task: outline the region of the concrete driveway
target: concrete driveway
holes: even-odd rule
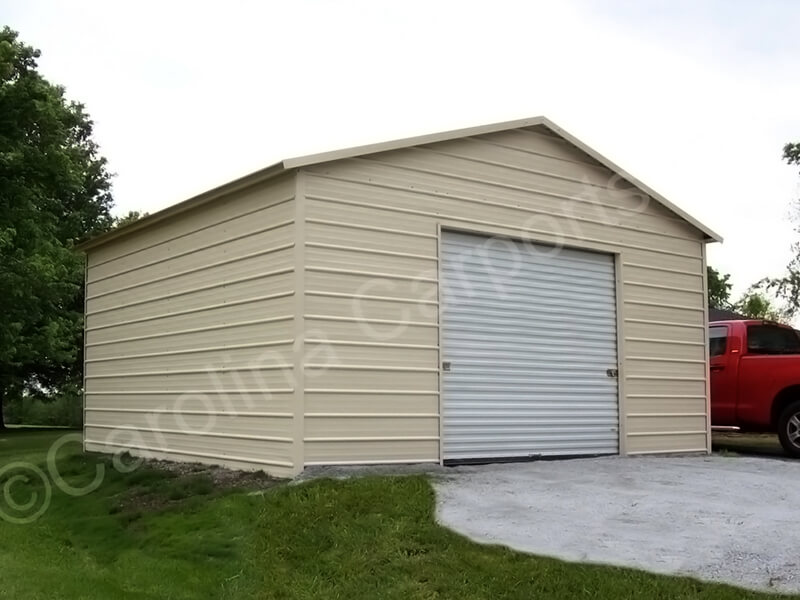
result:
[[[660,573],[679,574],[756,589],[800,593],[800,462],[748,457],[695,457],[599,458],[454,468],[436,481],[438,520],[446,526],[479,542],[507,545],[522,551],[568,560],[626,566]]]

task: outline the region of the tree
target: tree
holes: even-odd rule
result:
[[[707,267],[708,279],[708,303],[710,308],[724,309],[730,307],[730,296],[732,285],[729,281],[731,276],[728,274],[723,275],[712,267]]]
[[[3,428],[2,405],[7,397],[29,395],[48,396],[67,386],[80,386],[83,300],[83,259],[72,248],[75,242],[110,228],[113,223],[111,215],[110,175],[92,137],[93,124],[81,104],[66,100],[63,88],[50,83],[39,74],[36,60],[41,53],[19,41],[17,32],[5,27],[0,32],[0,291],[0,428]]]
[[[746,317],[756,319],[764,319],[776,321],[780,321],[782,317],[781,311],[776,308],[768,297],[754,288],[750,288],[734,306],[734,308],[737,312]]]
[[[115,228],[123,227],[137,221],[142,218],[146,217],[150,213],[141,213],[138,211],[129,211],[127,214],[120,217],[115,218],[113,223]]]
[[[787,143],[783,149],[783,157],[786,162],[790,165],[795,165],[800,166],[800,143]]]
[[[766,278],[759,283],[762,287],[773,294],[783,305],[782,313],[788,319],[795,317],[800,310],[800,243],[796,242],[791,247],[792,258],[788,264],[784,276],[775,278]],[[791,166],[800,166],[800,143],[787,143],[783,149],[783,159]],[[800,233],[800,199],[795,205],[794,217],[796,224],[795,232]]]

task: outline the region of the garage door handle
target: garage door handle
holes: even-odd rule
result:
[[[712,365],[710,368],[711,371],[720,371],[724,370],[724,366],[722,365]]]
[[[607,369],[606,372],[607,377],[612,378],[618,378],[619,372],[618,374],[618,369]]]
[[[451,362],[447,361],[443,361],[445,362],[442,362],[442,371],[450,371],[451,369]]]

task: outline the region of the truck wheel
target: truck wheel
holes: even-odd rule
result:
[[[787,454],[800,459],[800,400],[789,405],[781,414],[778,421],[778,433],[780,442]]]

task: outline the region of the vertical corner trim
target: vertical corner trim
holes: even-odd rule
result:
[[[616,318],[617,322],[616,333],[617,359],[618,366],[617,389],[618,430],[619,439],[618,446],[619,455],[628,456],[627,417],[627,399],[625,386],[626,376],[626,366],[625,333],[625,295],[623,267],[624,262],[622,253],[614,254]]]
[[[442,312],[444,305],[444,300],[442,292],[442,266],[443,262],[442,253],[442,226],[441,222],[437,222],[436,226],[437,262],[437,324],[437,363],[436,367],[438,376],[437,380],[438,390],[438,430],[439,464],[444,466],[444,441],[443,412],[444,394],[442,377],[443,377],[441,366],[444,359],[443,349],[442,328]]]
[[[710,375],[709,366],[710,362],[709,349],[709,322],[708,299],[708,281],[707,258],[707,247],[705,242],[701,242],[703,295],[702,294],[705,356],[704,358],[706,367],[705,372],[706,417],[707,454],[711,454],[712,450],[711,417],[711,404]]]
[[[304,395],[305,381],[304,360],[305,352],[304,341],[305,335],[304,308],[305,300],[305,174],[302,169],[297,169],[295,176],[294,250],[294,306],[293,385],[294,389],[293,432],[293,449],[292,453],[293,471],[296,475],[303,471],[305,460],[305,450],[304,446],[305,430],[304,418],[305,414],[305,399]]]
[[[82,349],[83,353],[82,376],[83,391],[82,396],[82,431],[83,435],[82,448],[83,452],[86,452],[86,441],[87,389],[87,323],[88,319],[87,315],[88,303],[88,264],[89,260],[88,251],[84,255],[84,282],[83,287],[84,291],[83,316],[83,332]]]

